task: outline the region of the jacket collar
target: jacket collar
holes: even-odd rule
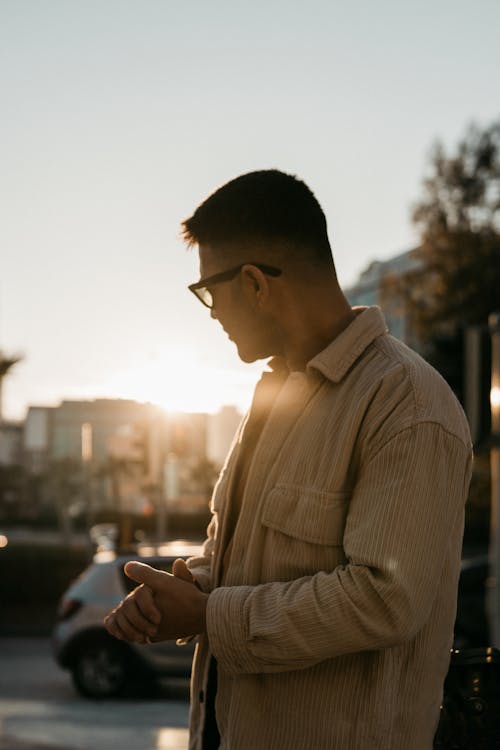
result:
[[[354,363],[372,342],[378,337],[388,332],[384,317],[379,307],[374,306],[370,307],[354,307],[353,311],[357,315],[343,332],[333,340],[328,346],[309,361],[307,365],[307,371],[316,370],[329,380],[335,383],[340,382]]]
[[[369,345],[378,337],[387,333],[388,331],[384,317],[379,307],[373,306],[369,307],[352,307],[355,318],[327,347],[316,355],[307,363],[306,370],[308,374],[317,371],[334,383],[340,382],[354,363]],[[281,356],[275,356],[267,363],[273,373],[264,373],[264,375],[282,375],[289,372],[285,359]]]

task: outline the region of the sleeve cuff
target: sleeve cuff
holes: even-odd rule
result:
[[[245,586],[221,587],[214,590],[208,598],[206,616],[207,633],[211,651],[224,671],[230,674],[250,673],[259,671],[259,666],[257,662],[249,651],[249,637],[245,614],[245,603],[255,587]]]

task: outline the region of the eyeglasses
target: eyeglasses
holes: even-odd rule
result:
[[[245,265],[253,265],[267,275],[275,277],[282,275],[281,269],[263,264],[247,262],[225,271],[203,279],[195,283],[188,286],[188,288],[204,305],[210,309],[213,307],[213,296],[209,288],[222,282],[231,280],[238,274]]]

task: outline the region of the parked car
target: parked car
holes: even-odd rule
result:
[[[200,553],[200,546],[179,542],[165,544],[155,550],[142,549],[142,553],[116,556],[111,550],[96,555],[93,562],[66,591],[59,604],[57,622],[54,628],[52,642],[55,659],[61,667],[70,671],[75,685],[79,692],[89,698],[109,698],[123,693],[132,685],[146,678],[171,677],[189,677],[194,647],[191,643],[181,647],[170,641],[147,645],[129,644],[118,640],[109,635],[103,625],[103,617],[138,585],[126,576],[123,569],[125,563],[132,559],[137,559],[159,569],[170,572],[173,561],[178,557],[186,558]]]

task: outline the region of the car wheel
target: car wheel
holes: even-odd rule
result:
[[[128,681],[130,671],[128,654],[122,644],[103,638],[98,638],[83,642],[75,655],[72,667],[72,677],[77,690],[86,697],[99,698],[109,698],[122,693]]]

